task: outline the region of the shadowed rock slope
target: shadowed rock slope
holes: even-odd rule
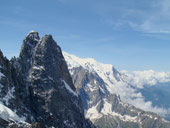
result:
[[[0,54],[0,74],[1,72],[0,81],[0,99],[3,110],[6,110],[3,116],[0,116],[0,126],[5,128],[7,124],[9,127],[26,127],[37,128],[41,127],[56,128],[82,128],[93,127],[90,121],[86,120],[84,116],[84,111],[79,96],[76,94],[75,89],[64,58],[62,54],[61,49],[53,39],[51,35],[46,35],[40,39],[38,32],[32,31],[25,38],[23,42],[20,54],[18,58],[12,58],[10,61],[3,56],[2,51]]]

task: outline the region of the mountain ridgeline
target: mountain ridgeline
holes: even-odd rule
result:
[[[94,59],[81,59],[75,56],[64,53],[54,40],[51,35],[46,35],[40,38],[38,32],[32,31],[24,38],[19,56],[18,58],[14,57],[9,61],[0,50],[0,128],[170,128],[170,123],[154,113],[144,111],[122,101],[120,96],[116,92],[116,84],[122,83],[126,82],[125,76],[120,73],[111,65],[107,65],[96,62]],[[129,88],[128,83],[127,86]]]
[[[0,74],[1,72],[0,81],[0,112],[0,126],[6,128],[4,127],[19,128],[17,127],[26,128],[84,128],[93,127],[90,121],[86,120],[84,116],[84,112],[80,97],[76,94],[76,90],[74,86],[65,61],[61,49],[53,39],[51,35],[46,35],[40,39],[38,32],[32,31],[25,37],[23,42],[19,57],[17,58],[12,58],[10,62],[8,59],[3,56],[2,52],[0,52]]]
[[[112,65],[100,63],[91,58],[83,59],[77,57],[64,52],[64,56],[68,65],[69,70],[78,93],[82,100],[86,116],[86,118],[90,119],[97,127],[102,128],[170,128],[170,123],[162,118],[156,114],[151,112],[147,112],[137,108],[132,105],[123,102],[120,97],[117,89],[122,87],[122,85],[128,87],[126,88],[131,88],[131,85],[128,84],[125,76],[117,71]],[[128,99],[129,97],[125,97]]]

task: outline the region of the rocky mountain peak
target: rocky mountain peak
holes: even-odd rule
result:
[[[41,70],[46,70],[42,73],[48,72],[49,77],[55,80],[55,79],[59,78],[63,79],[67,83],[69,83],[71,89],[74,90],[75,90],[75,88],[73,84],[68,70],[67,65],[61,51],[61,49],[57,44],[52,37],[52,35],[46,35],[42,37],[42,38],[36,46],[34,51],[33,60],[32,65],[33,63],[32,74],[32,75],[36,72],[38,67],[41,67]]]
[[[64,127],[73,128],[86,128],[89,124],[84,117],[84,113],[80,98],[77,94],[74,86],[66,63],[62,53],[61,48],[57,44],[51,35],[45,35],[40,39],[38,32],[32,31],[25,37],[22,45],[19,58],[11,60],[12,66],[14,66],[17,72],[19,78],[13,78],[19,80],[10,84],[15,86],[13,87],[20,91],[20,95],[16,90],[16,96],[22,98],[20,105],[25,107],[22,109],[16,109],[18,113],[22,113],[19,115],[24,115],[26,121],[30,123],[35,121],[40,123],[46,127],[57,127],[66,128]],[[15,102],[15,98],[11,101]],[[17,86],[16,82],[19,83]]]
[[[2,51],[0,49],[0,59],[2,59],[3,55]]]
[[[4,107],[11,109],[11,111],[16,113],[18,118],[11,118],[15,121],[23,121],[28,122],[28,127],[24,126],[21,127],[26,128],[34,126],[34,124],[40,124],[43,126],[35,125],[35,127],[47,127],[51,128],[55,127],[66,128],[87,128],[93,127],[90,121],[85,119],[80,97],[78,95],[73,84],[72,79],[69,73],[68,68],[62,53],[61,48],[57,44],[51,35],[45,35],[40,39],[38,32],[32,31],[25,37],[23,41],[19,57],[18,58],[14,58],[10,61],[7,60],[3,61],[3,55],[1,51],[0,52],[0,67],[2,62],[4,68],[0,73],[2,72],[3,79],[0,79],[0,97],[0,104],[3,103]],[[10,121],[6,118],[1,118],[1,109],[0,111],[0,127],[3,125],[10,125]],[[1,120],[6,121],[5,123],[2,123]],[[8,117],[8,113],[4,115]],[[33,123],[33,125],[29,125],[29,123]],[[17,123],[14,124],[18,125]],[[2,55],[2,61],[1,59]]]
[[[30,59],[33,55],[34,50],[40,39],[38,32],[32,31],[30,32],[29,32],[23,41],[23,42],[20,53],[20,58],[23,58]]]
[[[61,49],[57,44],[53,38],[52,35],[46,35],[44,36],[43,36],[38,46],[36,47],[40,47],[44,49],[44,53],[46,51],[47,53],[47,51],[51,53],[52,54],[56,53],[55,54],[55,56],[52,56],[55,57],[56,56],[57,57],[63,58],[61,51]]]
[[[9,62],[5,56],[4,55],[2,51],[0,49],[0,68],[4,65],[9,63]]]
[[[33,31],[29,32],[23,41],[19,57],[19,63],[21,68],[20,68],[23,75],[24,76],[26,77],[23,79],[27,79],[28,82],[29,80],[30,79],[26,76],[29,76],[30,70],[32,66],[33,62],[33,57],[35,48],[39,42],[40,40],[40,38],[38,32]]]
[[[39,33],[35,31],[31,31],[27,34],[26,39],[39,40],[40,39],[39,34]]]
[[[44,35],[44,37],[42,37],[42,40],[46,40],[44,41],[49,42],[53,40],[53,39],[52,35],[46,35],[48,34]]]

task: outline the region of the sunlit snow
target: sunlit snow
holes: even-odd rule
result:
[[[167,114],[169,110],[163,109],[165,108],[154,107],[152,106],[152,102],[150,101],[146,102],[144,97],[141,93],[136,91],[137,88],[143,88],[144,85],[153,86],[158,83],[170,82],[170,74],[168,71],[167,73],[163,72],[156,72],[152,70],[144,71],[137,71],[129,72],[125,70],[120,72],[114,72],[114,67],[110,64],[103,64],[98,62],[93,59],[89,58],[84,59],[76,57],[76,56],[63,52],[63,54],[67,62],[68,66],[69,69],[73,69],[73,68],[82,66],[85,70],[86,69],[91,72],[97,73],[103,80],[106,84],[106,88],[108,89],[110,93],[115,93],[121,97],[122,101],[133,105],[146,111],[151,111],[163,116]],[[92,91],[94,91],[94,89],[91,84],[88,88]],[[133,86],[135,87],[133,89],[132,85]]]

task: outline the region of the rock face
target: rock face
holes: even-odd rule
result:
[[[80,96],[83,102],[84,109],[86,113],[86,118],[89,118],[95,125],[96,126],[100,128],[168,128],[170,127],[170,123],[159,116],[158,115],[151,112],[147,112],[140,109],[138,109],[131,105],[125,103],[121,101],[120,96],[119,96],[113,92],[116,92],[111,90],[116,88],[114,88],[114,83],[118,81],[123,81],[123,76],[114,68],[110,65],[106,65],[99,63],[92,59],[81,59],[75,56],[64,53],[64,56],[68,64],[70,72],[72,76],[73,82],[74,83],[78,93]]]
[[[85,119],[84,115],[84,111],[82,106],[80,97],[77,94],[67,67],[67,65],[61,51],[61,49],[53,39],[51,35],[45,35],[41,40],[37,32],[31,31],[26,37],[23,42],[19,58],[14,58],[10,61],[5,58],[0,51],[0,71],[1,75],[0,82],[1,87],[0,94],[0,100],[3,105],[11,109],[14,114],[17,114],[17,118],[11,117],[12,121],[19,127],[18,123],[23,124],[25,122],[29,123],[28,125],[22,125],[22,127],[26,127],[37,128],[41,127],[70,128],[80,128],[93,127],[88,120]],[[10,120],[9,118],[3,119],[3,116],[1,120],[4,120],[4,124]],[[0,119],[0,126],[2,125]],[[31,125],[29,124],[34,123]]]

